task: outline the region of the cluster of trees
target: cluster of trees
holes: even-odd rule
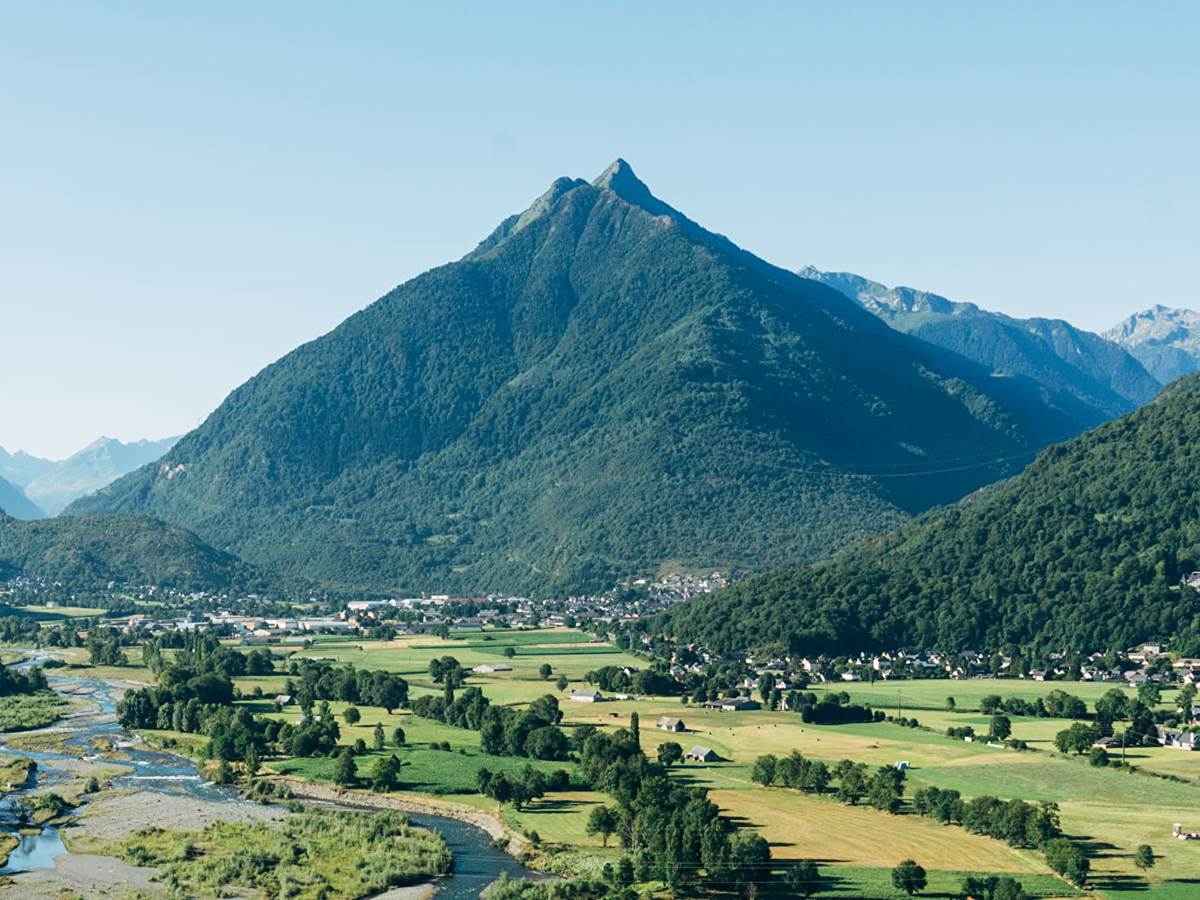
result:
[[[492,772],[486,768],[480,769],[477,775],[477,788],[481,794],[495,800],[499,803],[512,803],[517,810],[523,809],[530,801],[543,797],[547,792],[564,791],[570,789],[571,783],[569,772],[562,769],[554,771],[549,776],[527,764],[518,774]]]
[[[545,760],[566,760],[572,749],[571,741],[558,725],[563,716],[557,700],[551,693],[535,699],[524,710],[493,706],[478,687],[468,687],[456,696],[448,681],[442,696],[426,695],[416,698],[411,707],[415,714],[454,726],[480,732],[480,748],[489,755],[526,757]]]
[[[683,685],[668,671],[662,662],[658,662],[646,670],[637,670],[627,673],[623,668],[615,666],[605,666],[587,673],[584,678],[587,683],[596,685],[600,690],[611,692],[628,692],[639,694],[661,696],[671,696],[681,693]]]
[[[918,790],[913,797],[913,809],[918,814],[946,824],[960,825],[969,831],[1005,841],[1014,847],[1027,848],[1039,848],[1049,840],[1062,835],[1057,806],[1051,803],[1033,804],[1016,799],[1004,801],[991,796],[980,796],[964,801],[958,791],[929,787]]]
[[[6,665],[0,665],[0,696],[8,696],[18,694],[29,694],[48,689],[48,685],[44,674],[41,668],[37,666],[28,667],[24,672]]]
[[[980,796],[964,801],[958,791],[929,787],[917,791],[913,797],[913,808],[920,815],[934,819],[944,824],[957,824],[972,832],[1005,841],[1015,847],[1042,850],[1050,867],[1079,886],[1086,882],[1090,864],[1084,848],[1063,836],[1057,805],[1052,803],[1033,804],[1016,799],[1006,801],[990,796]],[[1010,885],[1001,890],[996,885],[988,886],[975,885],[978,895],[992,897],[1017,896]]]
[[[1016,716],[1085,719],[1089,717],[1087,705],[1082,699],[1055,688],[1042,697],[1029,701],[1016,696],[1004,698],[997,694],[985,695],[980,702],[980,711],[987,715],[1002,713]],[[1119,696],[1124,700],[1124,695],[1116,691]]]
[[[86,646],[88,650],[90,663],[95,666],[126,666],[128,662],[122,647],[121,638],[118,632],[113,629],[92,628],[89,632]]]
[[[390,714],[394,709],[406,707],[410,689],[405,679],[393,673],[377,670],[356,669],[352,664],[335,666],[327,662],[302,659],[292,669],[294,677],[286,681],[285,690],[306,713],[311,711],[314,703],[320,700],[339,701],[383,708]]]
[[[872,710],[868,705],[851,703],[844,692],[823,695],[815,702],[805,702],[810,698],[817,699],[811,692],[800,693],[798,710],[802,719],[806,723],[825,725],[834,725],[883,721],[886,715],[881,711]]]
[[[60,641],[69,635],[70,643],[55,643],[50,646],[77,646],[81,643],[76,629],[63,626],[54,629],[42,628],[36,618],[30,615],[16,614],[15,608],[0,603],[0,642],[25,645],[36,644],[40,647],[53,634],[56,641]]]
[[[466,673],[462,666],[455,657],[447,655],[440,658],[431,659],[429,665],[429,672],[431,680],[435,683],[448,685],[455,690],[465,682]]]
[[[765,840],[755,833],[735,829],[701,788],[684,786],[668,777],[663,767],[646,759],[632,730],[620,729],[612,733],[587,732],[579,755],[581,780],[612,795],[618,803],[606,813],[594,813],[588,823],[594,833],[617,834],[623,847],[631,851],[640,874],[662,880],[675,892],[706,885],[746,891],[770,878],[770,850]]]
[[[752,780],[762,785],[794,788],[813,793],[826,793],[833,781],[837,780],[836,795],[838,799],[851,805],[864,801],[869,805],[888,812],[897,812],[902,804],[906,778],[904,770],[890,766],[881,766],[871,774],[866,765],[846,759],[841,760],[831,770],[824,762],[806,760],[799,751],[795,751],[781,759],[771,754],[756,757],[752,769]]]

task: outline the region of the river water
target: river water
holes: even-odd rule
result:
[[[71,779],[74,775],[54,765],[69,760],[98,759],[94,739],[111,740],[121,753],[120,760],[98,760],[131,767],[132,771],[113,780],[113,787],[193,796],[202,800],[234,804],[246,803],[234,788],[216,785],[201,778],[193,762],[184,758],[151,750],[120,729],[115,719],[117,689],[105,682],[49,675],[50,686],[65,696],[90,699],[99,707],[96,714],[79,718],[79,726],[64,743],[79,750],[75,752],[9,750],[0,736],[0,750],[35,760],[39,766],[27,786],[0,799],[0,830],[15,833],[19,824],[19,798]],[[453,874],[437,880],[437,900],[466,900],[479,897],[483,889],[504,872],[511,877],[544,877],[521,866],[515,859],[495,847],[486,831],[452,818],[423,814],[409,814],[412,824],[440,832],[454,856]],[[13,851],[0,874],[13,874],[37,868],[54,868],[55,857],[69,853],[56,826],[44,826],[38,834],[21,836],[21,845]]]

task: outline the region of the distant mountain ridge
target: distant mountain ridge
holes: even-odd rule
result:
[[[904,287],[889,287],[852,273],[824,272],[810,266],[799,271],[800,276],[813,279],[834,288],[900,330],[964,356],[995,371],[1027,376],[1042,384],[1051,396],[1061,401],[1066,395],[1090,407],[1096,418],[1093,424],[1129,412],[1156,396],[1162,385],[1127,349],[1106,338],[1078,328],[1062,320],[1041,318],[1019,319],[982,309],[973,303],[956,302],[930,292]]]
[[[46,514],[32,502],[19,487],[0,477],[0,511],[16,519],[27,520],[41,518]]]
[[[1104,337],[1124,347],[1163,383],[1169,383],[1182,376],[1200,369],[1200,313],[1189,309],[1173,308],[1157,305],[1149,309],[1136,313],[1104,333]]]
[[[727,654],[768,647],[798,654],[838,654],[880,649],[1088,651],[1130,647],[1147,640],[1167,640],[1182,657],[1200,653],[1200,592],[1179,586],[1182,577],[1200,567],[1200,440],[1200,374],[1175,381],[1154,401],[1121,418],[1046,451],[1020,475],[982,491],[962,504],[934,511],[888,535],[868,540],[830,561],[749,578],[726,589],[673,607],[661,616],[657,626],[668,636]]]
[[[816,559],[1019,469],[1039,447],[1079,432],[1101,417],[1067,393],[1053,398],[1030,378],[993,376],[990,370],[887,326],[833,289],[775,267],[697,224],[661,200],[620,159],[592,182],[560,177],[526,210],[506,218],[473,252],[401,285],[324,336],[301,346],[242,385],[163,458],[72,504],[67,513],[131,511],[185,525],[213,544],[283,573],[368,589],[508,590],[544,594],[608,587],[616,577],[672,563],[760,570],[786,561]]]
[[[129,443],[102,436],[65,460],[57,461],[42,459],[20,451],[12,455],[0,448],[0,476],[21,487],[25,496],[42,511],[40,515],[56,515],[72,501],[95,491],[119,477],[161,457],[179,438],[175,437],[154,441],[144,439]]]

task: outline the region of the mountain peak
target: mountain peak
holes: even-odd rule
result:
[[[676,210],[654,196],[646,184],[637,177],[632,168],[624,159],[618,158],[609,166],[592,182],[592,186],[597,189],[611,191],[626,202],[638,207],[655,216],[667,215],[675,219],[684,218]]]

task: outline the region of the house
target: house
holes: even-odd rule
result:
[[[678,733],[686,731],[686,727],[682,719],[664,716],[658,720],[657,727],[661,730]]]
[[[735,697],[717,701],[713,701],[705,704],[710,708],[728,712],[733,711],[748,711],[761,709],[761,704],[747,697]]]
[[[588,702],[593,703],[598,702],[602,702],[604,698],[598,690],[573,690],[569,698],[571,701],[580,702]]]
[[[293,702],[293,697],[289,694],[278,694],[273,698],[273,702],[276,707],[281,707],[289,705]]]
[[[490,664],[481,664],[472,668],[472,672],[480,674],[487,674],[499,672],[509,672],[513,671],[513,667],[505,663],[492,663]]]
[[[1164,747],[1193,751],[1200,750],[1200,736],[1196,733],[1167,728],[1163,726],[1156,726],[1158,743]]]
[[[699,745],[694,746],[684,754],[684,759],[688,761],[705,762],[719,762],[721,758],[710,748]]]
[[[1102,737],[1093,742],[1092,748],[1108,750],[1116,748],[1121,746],[1121,741],[1114,737]]]

